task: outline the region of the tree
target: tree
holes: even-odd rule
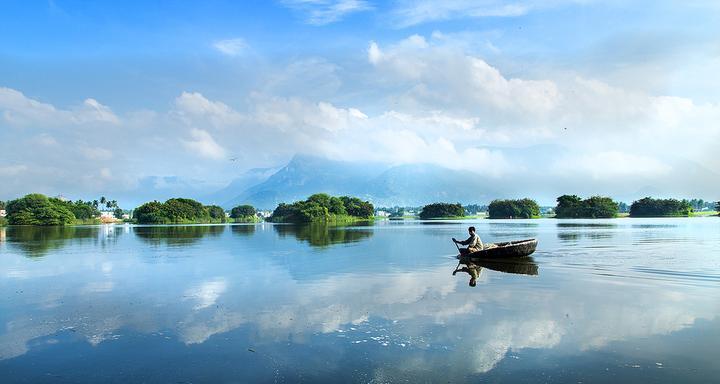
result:
[[[123,217],[124,211],[118,207],[119,208],[115,208],[113,212],[113,216],[117,219],[122,219]]]
[[[169,218],[165,216],[163,204],[157,201],[153,201],[144,204],[136,208],[133,213],[135,218],[139,224],[163,224],[171,222]]]
[[[630,217],[668,217],[689,216],[693,209],[691,205],[687,200],[665,199],[655,199],[648,197],[632,202],[630,209]]]
[[[447,217],[461,217],[465,215],[465,210],[460,203],[453,204],[445,203],[435,203],[424,206],[418,217],[422,219],[438,218]]]
[[[530,218],[539,217],[540,213],[539,205],[533,200],[525,198],[527,199],[513,200],[493,200],[488,207],[489,218],[493,219],[504,218]]]
[[[720,216],[720,201],[717,201],[715,207],[715,211],[717,211],[719,216]]]
[[[245,219],[250,217],[254,217],[257,213],[255,208],[250,205],[240,205],[231,209],[230,217],[234,219]]]
[[[222,223],[226,223],[226,217],[224,209],[221,207],[216,205],[212,205],[210,206],[206,206],[209,216],[213,221],[218,221]]]
[[[558,203],[555,209],[556,217],[559,218],[609,218],[616,217],[618,212],[618,204],[608,197],[594,196],[584,200],[575,195],[564,195],[557,198]]]
[[[367,201],[363,201],[358,198],[345,196],[339,197],[333,197],[326,194],[316,194],[303,201],[298,201],[291,204],[282,203],[277,206],[269,220],[276,222],[303,222],[326,221],[334,220],[344,216],[351,216],[355,218],[371,218],[374,214],[374,208],[372,204]]]
[[[4,209],[6,208],[6,204],[5,201],[0,200],[0,210]]]
[[[63,204],[57,203],[61,200],[54,199],[52,200],[41,194],[30,194],[20,198],[9,202],[6,207],[8,220],[10,224],[17,225],[64,225],[74,223],[75,217],[71,210]]]

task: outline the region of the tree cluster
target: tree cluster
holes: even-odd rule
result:
[[[366,219],[373,217],[374,213],[374,207],[369,201],[363,201],[358,198],[345,196],[337,197],[321,193],[312,195],[308,199],[290,204],[280,203],[268,221],[277,222],[292,222],[296,223],[322,221],[331,221],[342,217],[346,217]]]
[[[691,205],[687,200],[667,199],[655,199],[648,197],[632,202],[630,209],[630,217],[666,217],[689,216],[693,210]]]
[[[230,213],[230,217],[236,221],[243,220],[247,221],[254,220],[257,213],[256,209],[250,205],[240,205],[231,209]]]
[[[74,223],[76,218],[71,208],[75,204],[70,202],[65,202],[55,198],[50,198],[41,194],[29,194],[23,197],[13,200],[7,203],[6,209],[8,222],[13,225],[64,225]]]
[[[226,218],[224,210],[218,206],[205,206],[199,202],[191,199],[181,198],[172,198],[163,203],[156,201],[149,202],[142,205],[134,210],[134,218],[141,224],[170,224],[193,223],[222,223],[226,222]]]
[[[460,217],[465,216],[465,210],[463,206],[459,203],[454,204],[446,203],[432,203],[434,204],[425,205],[419,214],[419,217],[422,219],[441,218],[450,217]]]
[[[619,204],[615,202],[609,197],[594,196],[583,200],[579,197],[575,195],[563,195],[557,198],[557,205],[555,209],[556,218],[612,218],[617,216],[619,209]]]
[[[533,200],[525,198],[527,199],[511,200],[494,200],[489,204],[488,209],[489,218],[493,219],[522,218],[532,218],[540,216],[540,206]]]

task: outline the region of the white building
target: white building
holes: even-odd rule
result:
[[[377,210],[375,214],[378,217],[389,217],[390,215],[390,213],[386,211],[382,210]]]
[[[7,213],[6,215],[6,210],[2,209],[1,211],[0,209],[0,217],[6,217]]]
[[[115,218],[114,213],[113,211],[101,211],[100,214],[100,218],[103,219],[113,219]]]

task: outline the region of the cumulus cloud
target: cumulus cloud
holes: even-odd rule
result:
[[[199,156],[215,160],[218,160],[226,158],[226,150],[215,141],[208,131],[197,129],[191,129],[190,133],[191,139],[187,140],[181,140],[188,151]]]
[[[50,104],[44,103],[27,97],[21,92],[10,88],[0,87],[0,111],[4,120],[8,123],[16,125],[24,125],[41,123],[56,126],[64,124],[91,123],[105,123],[118,124],[120,121],[110,108],[91,98],[87,99],[79,106],[71,110],[61,110]]]
[[[332,23],[339,21],[350,14],[369,10],[373,9],[369,2],[362,0],[282,0],[282,4],[301,13],[308,24],[320,26]]]

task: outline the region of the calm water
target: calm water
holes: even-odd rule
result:
[[[391,222],[339,228],[260,225],[144,227],[122,226],[62,228],[0,228],[0,382],[158,382],[177,383],[220,382],[529,382],[714,382],[720,375],[720,218],[566,221],[555,220],[451,222]],[[468,286],[468,274],[451,275],[457,263],[451,237],[463,237],[469,222],[476,226],[484,242],[537,237],[540,243],[531,263],[485,266],[475,288]]]

